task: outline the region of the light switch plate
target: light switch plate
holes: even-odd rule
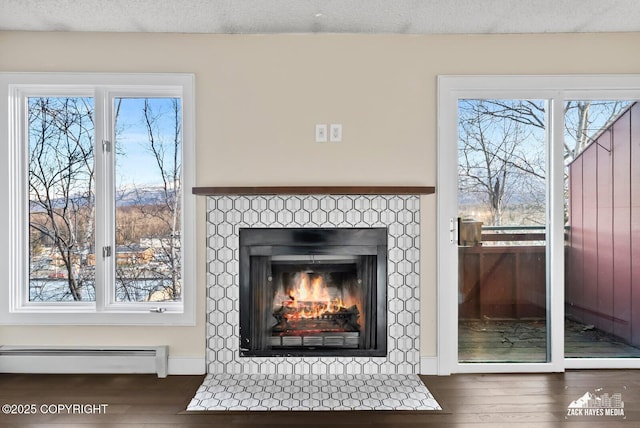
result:
[[[315,141],[318,142],[327,142],[327,125],[325,124],[316,124],[315,127]]]
[[[342,140],[342,124],[331,124],[330,126],[329,133],[329,137],[331,142],[341,142]]]

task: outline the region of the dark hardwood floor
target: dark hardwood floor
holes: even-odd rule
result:
[[[173,376],[163,379],[150,375],[36,375],[0,374],[0,405],[4,405],[3,412],[35,410],[35,414],[0,414],[0,427],[53,426],[64,427],[117,426],[180,427],[297,427],[364,426],[387,427],[553,427],[558,426],[631,427],[640,426],[640,370],[592,370],[541,374],[470,374],[446,376],[421,376],[424,382],[445,410],[441,412],[263,412],[187,413],[185,409],[204,376]],[[621,394],[624,405],[625,418],[608,416],[567,416],[567,407],[573,401],[583,396],[588,392],[598,395],[604,392]],[[77,404],[75,408],[62,406],[58,404]],[[86,413],[95,408],[95,414]]]

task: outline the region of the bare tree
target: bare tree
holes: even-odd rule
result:
[[[93,108],[90,98],[54,97],[42,97],[29,99],[29,172],[30,226],[29,247],[31,256],[30,277],[30,293],[34,300],[85,300],[93,298],[95,247],[94,131]],[[140,185],[118,192],[116,203],[116,239],[118,244],[130,247],[126,255],[116,254],[117,293],[126,301],[157,300],[179,300],[181,296],[181,112],[179,99],[166,99],[161,109],[147,99],[138,115],[146,136],[143,143],[151,161],[139,168],[154,169],[160,191]],[[118,206],[118,197],[133,192],[135,200],[132,207]],[[56,284],[64,280],[68,283],[63,291],[51,291],[52,277]],[[116,118],[120,117],[123,99],[116,99],[114,106]],[[154,242],[153,251],[141,247],[140,242],[145,239]],[[116,154],[126,156],[120,149],[116,146]],[[135,208],[138,214],[134,215],[127,208]],[[123,130],[116,126],[116,135]]]
[[[544,130],[546,126],[545,102],[540,100],[511,100],[490,99],[486,100],[461,100],[459,104],[460,146],[459,163],[461,191],[474,196],[489,208],[494,226],[502,223],[504,206],[517,193],[529,200],[529,204],[519,206],[518,217],[529,222],[539,222],[544,209],[544,136],[536,130]],[[630,104],[625,101],[574,100],[565,102],[565,137],[564,142],[565,164],[569,163],[610,123]],[[539,134],[539,150],[530,150],[533,134]]]
[[[608,127],[622,111],[626,109],[631,103],[627,101],[591,101],[577,100],[575,101],[567,101],[565,105],[565,161],[568,163],[584,150],[594,139],[598,135],[600,131]]]
[[[32,258],[46,246],[52,249],[52,256],[61,261],[67,283],[66,293],[40,297],[49,300],[65,300],[69,295],[74,301],[84,300],[83,287],[93,285],[93,275],[87,267],[88,255],[92,253],[94,230],[94,193],[93,146],[94,142],[92,108],[86,98],[42,98],[29,99],[29,153],[30,247],[34,252]]]
[[[565,149],[565,161],[570,162],[590,144],[599,132],[613,122],[618,115],[630,105],[630,101],[608,100],[567,100],[564,105],[565,131],[564,145]],[[521,100],[514,104],[513,100],[500,100],[493,99],[484,101],[486,107],[484,113],[500,119],[514,121],[535,127],[544,129],[546,126],[544,102],[532,100]]]
[[[165,158],[166,145],[156,143],[156,139],[154,135],[154,124],[159,119],[154,114],[147,100],[144,105],[144,113],[149,139],[149,150],[154,158],[162,180],[163,199],[164,205],[170,214],[167,224],[169,231],[168,241],[162,246],[169,263],[171,275],[171,296],[175,299],[180,293],[179,284],[181,277],[181,199],[182,191],[181,168],[181,152],[182,148],[181,139],[181,113],[180,104],[174,97],[171,101],[171,116],[173,125],[172,130],[171,140],[168,146],[169,153]]]
[[[140,257],[126,266],[119,266],[117,273],[118,291],[123,300],[179,300],[181,296],[181,197],[182,193],[181,168],[182,135],[180,103],[178,99],[169,99],[170,111],[156,110],[148,98],[142,104],[141,119],[146,135],[144,147],[149,156],[150,164],[145,167],[154,171],[159,185],[158,190],[129,182],[126,187],[118,191],[122,201],[126,196],[133,200],[128,208],[120,207],[117,211],[117,241],[130,247],[131,251],[144,251],[140,244],[143,239],[153,243],[153,262]],[[119,155],[126,156],[126,152]]]
[[[524,188],[529,190],[526,201],[515,201],[536,205],[540,202],[541,189],[544,190],[544,156],[540,154],[544,152],[544,140],[536,126],[531,124],[531,118],[526,115],[521,118],[516,112],[529,112],[539,107],[526,101],[512,100],[493,103],[482,100],[462,100],[459,104],[459,162],[460,192],[485,204],[490,209],[492,225],[501,225],[505,206],[510,201],[517,196],[522,197],[518,192]],[[513,115],[506,118],[505,111],[510,111]]]

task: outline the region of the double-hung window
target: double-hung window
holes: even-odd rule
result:
[[[0,189],[5,208],[0,215],[6,241],[1,250],[0,320],[5,323],[102,324],[192,324],[194,319],[194,201],[190,192],[194,179],[194,80],[191,74],[94,74],[0,73],[0,91],[5,101],[0,107],[0,129],[8,130],[2,137],[2,157],[4,176]]]

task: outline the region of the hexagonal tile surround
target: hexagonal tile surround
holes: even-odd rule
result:
[[[419,370],[419,268],[420,259],[419,200],[418,195],[348,195],[344,196],[322,195],[280,195],[276,196],[208,196],[207,201],[207,353],[208,374],[343,375],[370,374],[417,374]],[[238,230],[242,227],[388,227],[388,352],[386,357],[239,357],[239,289]]]

